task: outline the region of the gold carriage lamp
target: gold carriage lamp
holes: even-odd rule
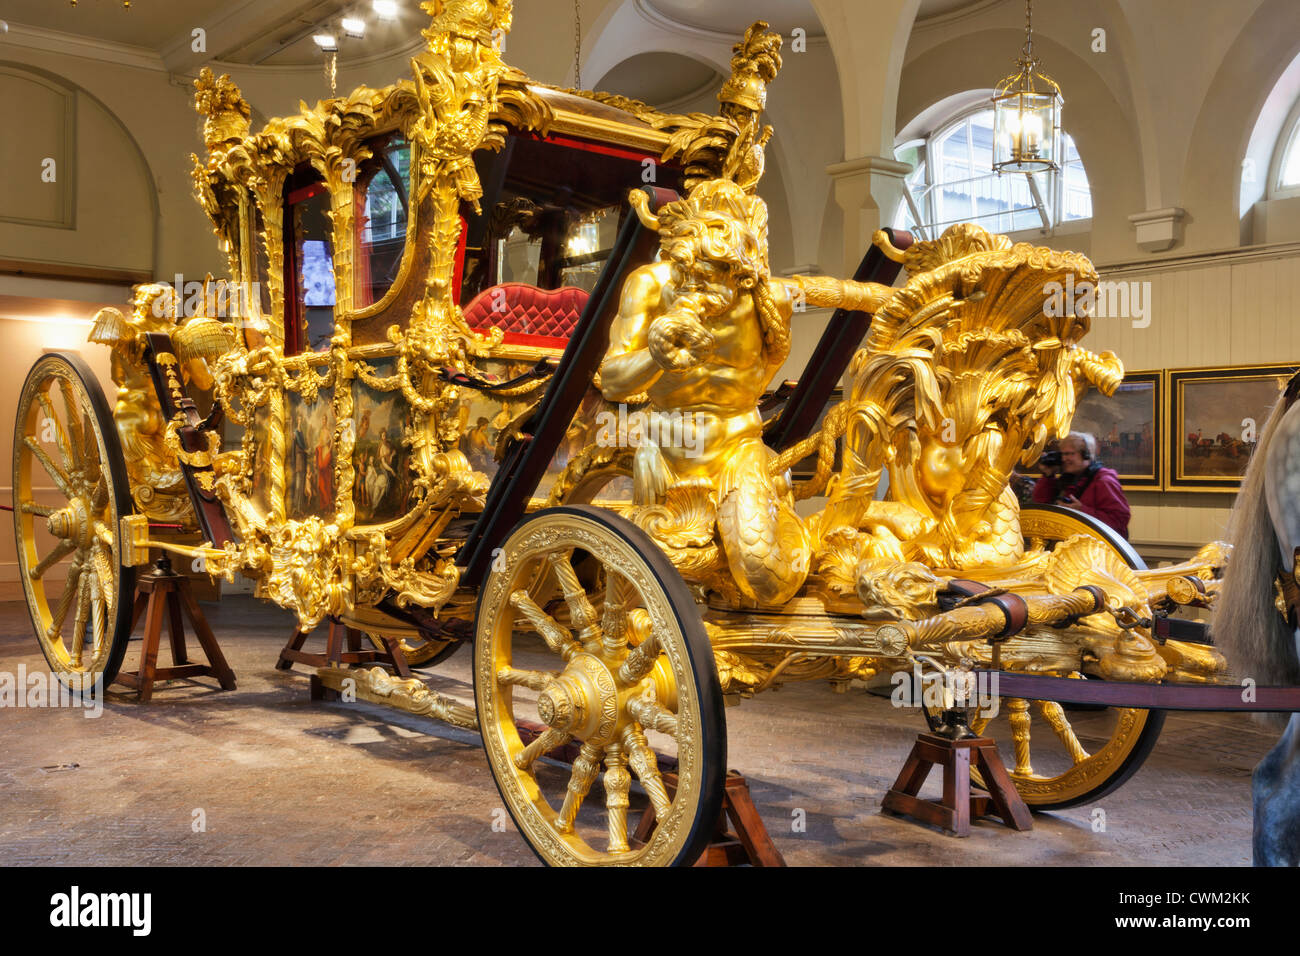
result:
[[[1063,102],[1059,86],[1039,70],[1039,61],[1032,49],[1032,0],[1026,0],[1026,40],[1017,62],[1019,71],[999,81],[992,99],[994,110],[993,170],[998,173],[1009,172],[1033,173],[1059,170],[1060,119]]]

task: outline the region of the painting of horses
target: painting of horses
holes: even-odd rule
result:
[[[1163,480],[1163,446],[1161,428],[1163,372],[1155,371],[1128,372],[1113,396],[1107,396],[1098,390],[1089,390],[1078,402],[1071,430],[1093,433],[1097,441],[1099,459],[1105,466],[1115,469],[1125,489],[1160,490]]]
[[[1299,366],[1249,366],[1172,370],[1168,374],[1170,460],[1167,489],[1235,492],[1240,486],[1268,412]]]

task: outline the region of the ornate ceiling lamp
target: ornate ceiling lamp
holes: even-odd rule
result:
[[[1060,119],[1063,102],[1059,86],[1039,70],[1040,62],[1032,50],[1032,0],[1026,0],[1026,39],[1019,58],[1017,72],[1000,81],[992,99],[994,106],[994,141],[993,168],[996,173],[1009,172],[1033,173],[1059,170]]]

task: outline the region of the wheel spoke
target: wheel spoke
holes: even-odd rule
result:
[[[573,823],[583,800],[587,795],[599,772],[601,749],[589,743],[584,743],[574,762],[564,801],[555,824],[557,830],[567,833],[573,831]]]
[[[54,413],[53,404],[48,394],[44,392],[38,392],[36,398],[47,419],[53,428],[56,447],[58,448],[64,467],[68,471],[75,470],[75,457],[63,425]]]
[[[542,691],[553,682],[560,674],[552,672],[518,669],[508,666],[502,666],[496,673],[497,680],[500,684],[509,685],[520,685],[535,690]]]
[[[67,419],[73,453],[85,458],[85,438],[88,431],[84,426],[71,384],[66,380],[60,379],[59,384]]]
[[[96,541],[92,547],[90,558],[99,590],[103,600],[111,611],[116,603],[116,577],[112,563],[111,556],[100,542]]]
[[[1040,701],[1039,706],[1040,711],[1069,754],[1073,764],[1077,765],[1088,759],[1090,755],[1082,746],[1065,716],[1064,711],[1060,703],[1053,701]]]
[[[52,641],[59,635],[74,600],[79,593],[83,565],[78,557],[73,563],[69,570],[65,584],[65,588],[60,600],[51,617],[51,623],[47,630],[47,638]]]
[[[84,644],[84,638],[89,615],[90,593],[89,578],[92,574],[88,573],[82,576],[79,582],[77,600],[77,607],[74,619],[73,644],[70,654],[72,667],[80,667],[81,658]]]
[[[93,511],[98,512],[104,509],[108,502],[108,482],[106,476],[101,473],[95,481],[94,489],[91,501],[91,507]]]
[[[106,627],[106,602],[93,592],[96,588],[92,587],[91,601],[93,642],[92,649],[92,660],[97,658],[103,645]],[[79,667],[81,663],[79,659],[74,663]]]
[[[54,548],[38,563],[29,570],[29,577],[33,580],[39,580],[49,568],[65,557],[76,549],[74,543],[65,539],[61,539]]]
[[[570,631],[559,624],[536,604],[525,590],[517,590],[510,595],[509,603],[519,611],[533,626],[545,641],[552,651],[567,661],[575,654],[581,652],[582,647],[573,637]]]
[[[599,629],[597,616],[572,566],[569,556],[562,553],[552,553],[547,559],[556,577],[569,610],[570,621],[577,633],[576,640],[583,644],[593,640],[598,636]]]
[[[628,633],[628,613],[638,596],[630,583],[620,575],[605,568],[605,594],[600,626],[603,634],[603,644],[607,655],[617,655],[623,652],[629,644]]]
[[[639,608],[632,611],[627,618],[629,636],[635,645],[617,672],[617,679],[625,685],[637,683],[652,671],[660,654],[660,645],[653,633],[653,623],[648,612]]]
[[[59,489],[67,498],[71,499],[75,496],[70,483],[70,479],[55,464],[32,436],[25,436],[23,442],[46,471]]]
[[[676,740],[678,731],[678,717],[655,700],[652,691],[641,697],[628,699],[626,709],[636,722],[646,729],[650,729],[669,736]]]
[[[40,505],[34,502],[23,502],[20,506],[21,513],[34,515],[41,517],[47,517],[53,513],[58,509],[48,506]]]
[[[647,740],[636,723],[624,729],[623,742],[628,755],[628,762],[640,781],[650,800],[658,819],[663,820],[669,812],[670,802],[664,781],[658,769],[656,757]]]
[[[95,431],[91,424],[91,419],[87,416],[82,419],[83,438],[81,446],[81,456],[82,466],[85,470],[89,479],[99,479],[101,471],[98,445]]]
[[[627,814],[630,803],[629,798],[631,775],[627,768],[628,758],[619,744],[611,744],[607,747],[605,756],[606,770],[604,777],[609,837],[608,848],[610,852],[626,852],[629,848],[627,836]]]
[[[568,742],[572,738],[568,733],[549,728],[514,757],[514,762],[517,768],[527,771],[536,760],[545,754]]]

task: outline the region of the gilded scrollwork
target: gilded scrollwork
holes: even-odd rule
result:
[[[155,522],[178,523],[190,529],[196,525],[180,465],[167,440],[167,423],[163,418],[144,357],[145,335],[151,332],[173,332],[176,327],[176,305],[173,287],[161,283],[136,286],[129,318],[113,307],[98,311],[88,341],[111,347],[111,374],[118,387],[114,413],[135,507]],[[182,365],[186,375],[193,366],[206,374],[202,355],[194,354]]]

